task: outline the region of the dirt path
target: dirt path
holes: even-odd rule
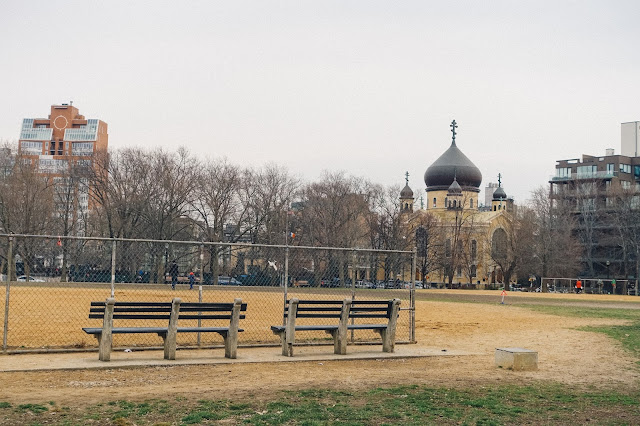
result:
[[[625,323],[621,321],[568,318],[536,313],[522,307],[506,304],[459,303],[442,301],[424,301],[418,300],[416,316],[418,346],[448,350],[459,350],[482,354],[473,356],[383,360],[245,364],[195,366],[155,367],[127,369],[52,371],[0,374],[0,401],[18,403],[51,401],[71,407],[119,399],[143,400],[153,398],[167,399],[178,395],[211,399],[248,397],[258,399],[267,398],[282,389],[319,388],[355,389],[365,387],[422,384],[432,386],[461,386],[551,381],[602,388],[616,387],[639,388],[640,373],[629,356],[624,353],[618,343],[601,334],[574,330],[580,326]],[[495,347],[523,347],[539,351],[539,370],[534,372],[514,372],[497,369],[492,365]]]

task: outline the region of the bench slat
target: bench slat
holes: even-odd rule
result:
[[[166,308],[164,307],[160,308],[154,307],[150,308],[138,307],[114,307],[114,312],[125,313],[133,313],[137,312],[146,313],[164,313],[171,312],[171,308],[170,306]],[[104,307],[100,309],[90,309],[90,312],[99,313],[104,313],[105,310]]]
[[[115,302],[114,306],[167,306],[171,306],[171,302],[135,302],[119,301]],[[92,306],[100,306],[105,307],[105,301],[99,302],[93,301],[89,304]]]
[[[180,308],[181,311],[207,310],[214,311],[232,311],[234,304],[232,303],[200,303],[184,302],[186,303],[181,303]],[[240,310],[243,311],[247,311],[247,303],[242,303]]]
[[[340,301],[332,300],[299,300],[299,304],[321,304],[334,305],[338,305],[342,306],[343,302],[344,301],[338,300]],[[287,306],[290,302],[290,300],[287,300]]]
[[[119,327],[111,329],[113,334],[117,334],[144,333],[161,333],[166,334],[168,330],[167,326],[163,328],[161,327]],[[102,328],[82,328],[88,334],[102,334]]]
[[[179,320],[195,320],[199,319],[204,320],[215,320],[220,319],[225,320],[223,319],[229,320],[231,319],[231,315],[206,315],[208,314],[196,315],[189,314],[185,315],[181,314],[179,316]],[[240,314],[239,319],[245,319],[245,315]]]

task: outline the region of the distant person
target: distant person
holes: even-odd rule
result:
[[[174,291],[178,280],[178,272],[179,274],[177,262],[173,261],[170,266],[170,273],[172,280],[171,286]]]
[[[192,290],[195,282],[195,277],[194,272],[190,272],[189,277],[190,290],[191,288]]]
[[[577,294],[581,293],[582,289],[582,281],[579,279],[578,278],[576,285],[576,294]]]
[[[611,282],[612,286],[612,294],[616,294],[616,280],[614,279],[613,278]]]

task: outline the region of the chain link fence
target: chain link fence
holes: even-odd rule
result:
[[[415,342],[414,290],[415,286],[415,252],[346,248],[328,248],[197,242],[19,235],[0,235],[0,271],[5,290],[0,313],[3,325],[3,352],[97,348],[97,340],[83,332],[81,327],[102,327],[102,321],[88,318],[90,302],[115,297],[117,301],[170,301],[177,296],[184,302],[230,302],[239,297],[249,306],[240,326],[244,330],[239,339],[240,346],[279,345],[279,338],[270,331],[270,325],[283,324],[284,301],[291,298],[333,300],[352,298],[356,300],[374,300],[398,298],[402,301],[396,337],[398,342]],[[114,348],[161,347],[162,339],[156,335],[137,334],[114,335]],[[214,333],[184,333],[177,336],[180,347],[217,347],[222,345],[222,338]],[[379,336],[368,329],[350,334],[353,343],[379,342]],[[313,344],[329,342],[320,333],[301,333],[296,340]],[[160,325],[141,321],[135,324],[128,321],[126,326],[155,326]],[[180,322],[180,326],[198,325],[196,320]]]

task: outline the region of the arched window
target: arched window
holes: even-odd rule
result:
[[[506,259],[507,255],[507,233],[501,228],[497,228],[494,232],[492,236],[492,241],[491,254],[494,259],[501,260]]]
[[[471,243],[471,257],[472,261],[475,261],[477,256],[477,242],[476,240],[472,240]]]
[[[473,203],[474,205],[472,197],[470,200],[470,208],[473,208]]]

